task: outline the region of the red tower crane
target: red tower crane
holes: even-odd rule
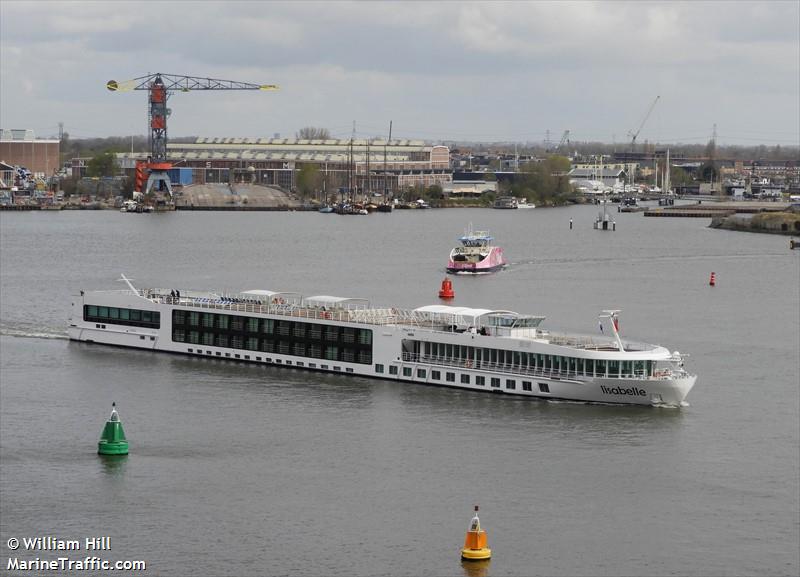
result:
[[[150,154],[147,161],[137,161],[135,190],[147,194],[153,189],[166,191],[172,198],[172,189],[168,171],[172,166],[167,157],[167,119],[171,112],[166,103],[173,92],[182,92],[216,90],[277,90],[279,86],[270,84],[257,84],[216,79],[157,73],[121,82],[113,80],[108,81],[106,86],[109,91],[148,90],[149,120],[149,142]]]

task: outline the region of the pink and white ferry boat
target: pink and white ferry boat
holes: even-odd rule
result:
[[[507,262],[503,253],[503,249],[492,244],[494,238],[489,235],[488,231],[473,231],[471,226],[460,239],[461,245],[452,249],[447,267],[447,272],[453,274],[485,274],[494,272],[506,266]]]

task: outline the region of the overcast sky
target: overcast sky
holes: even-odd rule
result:
[[[147,133],[146,92],[107,92],[108,79],[123,80],[158,72],[281,85],[278,92],[231,92],[177,93],[170,100],[169,136],[293,136],[303,126],[326,127],[334,137],[349,138],[355,120],[357,137],[386,136],[391,119],[394,137],[445,140],[541,142],[548,135],[557,142],[566,129],[574,141],[629,142],[657,96],[661,96],[636,141],[706,143],[717,125],[718,144],[800,145],[800,2],[762,0],[727,2],[241,2],[227,1],[58,2],[1,0],[0,7],[0,127],[33,128],[41,138],[57,134],[59,121],[74,138]]]

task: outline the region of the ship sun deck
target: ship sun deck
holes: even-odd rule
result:
[[[381,326],[404,326],[444,333],[472,333],[491,336],[527,340],[579,350],[603,352],[620,352],[619,345],[613,338],[571,334],[552,333],[538,328],[545,316],[525,315],[505,310],[480,309],[442,305],[430,305],[412,309],[372,307],[368,299],[331,296],[327,295],[304,297],[300,293],[265,290],[250,290],[236,293],[192,291],[178,291],[167,289],[144,289],[135,291],[125,290],[95,292],[120,293],[143,298],[157,304],[168,304],[201,309],[243,313],[280,315],[305,319],[357,323]],[[659,347],[650,344],[624,341],[624,352],[652,351]]]

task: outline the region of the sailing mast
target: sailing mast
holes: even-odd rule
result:
[[[387,147],[391,140],[392,126],[392,122],[390,119],[389,134],[387,141],[384,146],[384,159],[383,182],[384,186],[383,203],[386,204],[388,203],[388,184],[387,161]]]

